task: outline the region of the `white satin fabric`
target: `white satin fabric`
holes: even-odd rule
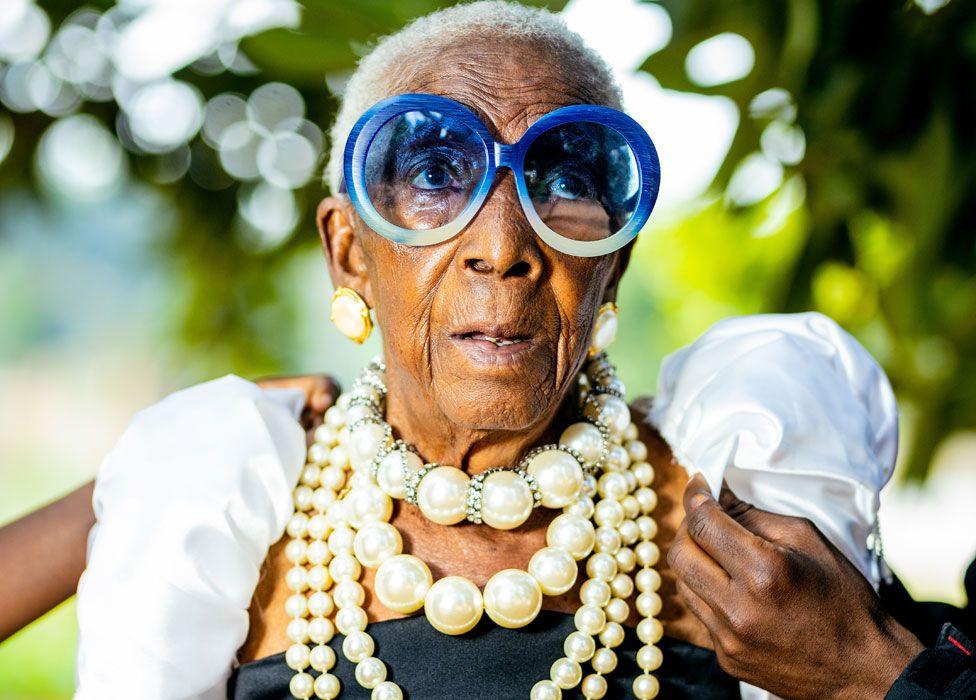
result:
[[[297,420],[305,399],[301,390],[266,390],[232,375],[176,393],[136,415],[99,470],[93,499],[97,523],[89,538],[88,566],[78,588],[79,642],[76,697],[80,700],[112,700],[136,696],[149,699],[225,699],[226,681],[248,629],[248,607],[258,581],[259,569],[271,544],[279,539],[292,512],[291,492],[305,460],[305,436]]]
[[[898,418],[895,399],[884,371],[859,343],[830,319],[818,313],[756,315],[727,319],[716,324],[693,343],[668,356],[663,363],[651,417],[678,460],[690,473],[701,472],[717,497],[723,478],[740,498],[778,514],[809,517],[876,587],[879,573],[866,539],[875,527],[880,491],[892,474],[897,450]]]

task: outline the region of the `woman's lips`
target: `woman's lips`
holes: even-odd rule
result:
[[[520,335],[506,335],[496,332],[473,331],[449,336],[453,344],[466,356],[476,364],[490,366],[503,366],[516,364],[522,361],[524,356],[537,345],[531,337]]]

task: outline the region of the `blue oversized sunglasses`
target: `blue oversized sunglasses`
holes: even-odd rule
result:
[[[371,229],[395,242],[416,246],[433,245],[457,235],[477,214],[490,193],[496,170],[505,166],[512,171],[522,209],[534,230],[551,247],[566,254],[588,257],[612,253],[632,240],[647,222],[659,193],[660,164],[652,139],[636,121],[618,110],[598,105],[573,105],[554,110],[535,121],[514,145],[496,142],[483,122],[468,107],[442,96],[427,94],[402,94],[383,100],[366,111],[355,124],[345,145],[342,191],[346,191],[361,218]]]

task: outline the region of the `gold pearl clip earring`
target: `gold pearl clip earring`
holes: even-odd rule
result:
[[[330,314],[330,319],[342,334],[357,343],[362,344],[369,336],[373,327],[369,308],[364,299],[355,290],[340,285],[335,290],[332,296]]]
[[[606,349],[614,341],[618,327],[618,305],[613,302],[607,302],[600,307],[594,324],[588,356],[593,357]]]

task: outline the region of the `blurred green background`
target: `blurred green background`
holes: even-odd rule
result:
[[[429,1],[225,0],[95,2],[84,8],[65,0],[7,0],[0,10],[0,485],[0,522],[12,519],[88,480],[132,413],[176,388],[230,372],[248,376],[326,371],[345,381],[378,349],[375,336],[365,348],[352,348],[328,324],[329,287],[312,220],[328,126],[346,77],[373,40],[446,3]],[[623,326],[613,354],[631,393],[651,393],[661,358],[726,315],[819,309],[853,332],[886,367],[903,407],[903,439],[896,481],[883,498],[882,526],[888,558],[916,596],[961,602],[961,572],[976,547],[976,431],[976,187],[976,4],[958,1],[577,0],[546,3],[607,58],[623,83],[629,111],[650,131],[661,153],[663,180],[660,205],[638,244],[620,296]],[[0,699],[70,697],[76,629],[71,602],[0,646]]]

